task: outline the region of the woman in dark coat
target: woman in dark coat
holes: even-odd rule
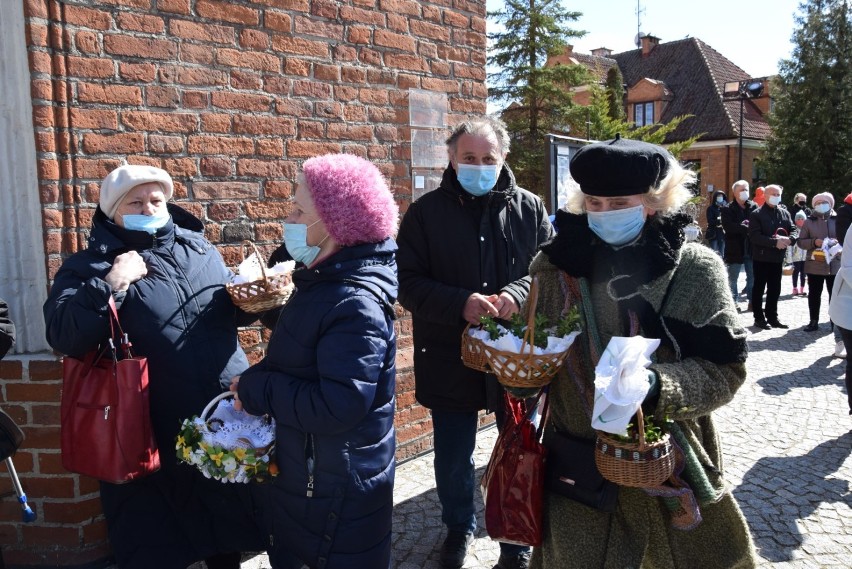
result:
[[[395,441],[394,408],[396,342],[393,305],[397,292],[394,234],[399,211],[379,170],[369,162],[354,156],[338,154],[318,157],[305,161],[296,191],[293,213],[286,219],[284,240],[288,253],[304,267],[293,272],[296,292],[280,312],[264,359],[232,382],[238,401],[250,414],[271,414],[276,421],[276,458],[280,473],[273,483],[271,514],[273,546],[269,556],[274,569],[299,569],[303,563],[314,569],[382,569],[390,566]]]
[[[58,352],[80,358],[109,337],[108,302],[111,295],[116,301],[122,326],[133,343],[135,354],[148,358],[152,425],[160,452],[161,470],[150,476],[120,485],[101,482],[101,499],[114,555],[121,568],[182,569],[205,558],[208,568],[238,569],[242,551],[265,550],[263,532],[254,524],[251,498],[247,486],[220,483],[203,477],[195,468],[175,461],[175,438],[182,420],[200,413],[206,404],[226,387],[232,377],[249,366],[237,338],[237,324],[248,324],[255,318],[235,308],[224,286],[231,276],[216,248],[203,237],[201,221],[168,201],[174,192],[171,178],[163,169],[127,164],[111,172],[103,181],[87,249],[70,256],[58,271],[44,310],[48,341]]]

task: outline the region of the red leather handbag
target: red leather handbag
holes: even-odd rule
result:
[[[541,397],[548,397],[544,389],[528,410],[523,401],[504,394],[507,411],[506,423],[498,438],[482,478],[481,485],[485,507],[485,529],[489,536],[496,541],[531,546],[540,546],[542,542],[542,505],[545,474],[544,469],[546,449],[540,442],[541,428],[544,423],[543,418],[537,430],[531,418]]]
[[[121,328],[114,300],[109,298],[110,337],[107,345],[94,350],[81,360],[67,355],[63,362],[63,388],[61,400],[61,454],[63,467],[69,471],[89,476],[109,483],[124,483],[156,472],[160,467],[160,459],[150,421],[147,358],[132,356],[130,340]]]

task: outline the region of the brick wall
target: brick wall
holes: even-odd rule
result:
[[[294,177],[304,159],[325,152],[349,152],[373,160],[388,178],[403,212],[411,199],[408,90],[412,88],[448,94],[451,125],[467,113],[485,113],[485,0],[21,0],[25,7],[40,198],[42,202],[46,265],[51,279],[65,257],[83,247],[98,196],[99,181],[122,160],[165,168],[175,179],[175,201],[205,221],[207,235],[231,264],[239,263],[241,240],[250,238],[267,254],[281,241],[282,221],[289,211]],[[109,552],[95,481],[63,472],[58,451],[59,359],[48,356],[7,358],[0,366],[3,405],[25,429],[28,438],[14,462],[38,517],[35,523],[21,524],[19,505],[9,498],[0,501],[0,546],[7,566],[84,566],[104,559]],[[410,320],[400,309],[397,422],[400,460],[432,447],[429,414],[414,402]],[[254,346],[266,333],[252,327],[240,333],[245,347]],[[0,477],[0,490],[11,492],[9,479]]]

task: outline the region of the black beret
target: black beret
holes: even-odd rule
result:
[[[668,172],[670,153],[660,146],[638,140],[622,139],[618,134],[615,139],[586,145],[577,151],[571,159],[569,166],[571,176],[579,185],[582,192],[589,195],[607,197],[642,194],[647,193],[651,187],[656,187]]]

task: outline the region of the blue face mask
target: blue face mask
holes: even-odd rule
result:
[[[765,201],[769,203],[770,205],[774,206],[778,206],[781,200],[781,196],[768,196]]]
[[[826,214],[830,211],[831,207],[828,203],[820,203],[814,207],[815,211],[820,214]]]
[[[307,230],[320,221],[318,220],[309,226],[304,224],[298,224],[284,223],[284,243],[287,251],[295,261],[300,262],[307,266],[311,265],[317,257],[321,250],[319,244],[311,247],[307,243]]]
[[[159,229],[166,225],[170,218],[167,211],[163,209],[163,213],[158,215],[146,215],[126,214],[122,215],[122,220],[124,228],[128,230],[147,232],[152,235]]]
[[[643,205],[633,207],[603,212],[587,212],[588,224],[590,229],[599,237],[608,244],[616,246],[623,245],[632,241],[640,234],[645,222]]]
[[[474,196],[481,196],[486,194],[492,190],[497,182],[501,166],[495,165],[481,165],[483,166],[464,164],[459,164],[457,170],[457,178],[461,186],[470,194]]]
[[[724,197],[720,195],[721,196],[717,196],[716,201],[716,203],[721,204],[725,202]]]

